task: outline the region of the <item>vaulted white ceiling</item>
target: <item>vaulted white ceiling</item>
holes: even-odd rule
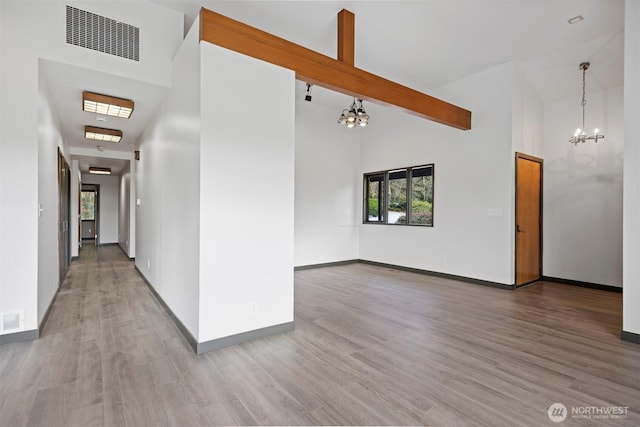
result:
[[[282,1],[149,0],[185,14],[185,33],[203,6],[329,56],[336,57],[337,33],[337,13],[344,7],[356,14],[356,66],[426,93],[437,87],[503,63],[516,61],[544,103],[575,96],[577,106],[581,89],[580,62],[591,61],[592,65],[588,72],[588,91],[622,86],[623,82],[623,46],[624,2],[620,0],[437,0],[415,1]],[[121,128],[125,135],[122,144],[107,148],[133,151],[139,137],[159,105],[167,89],[146,83],[42,60],[41,66],[49,87],[65,136],[72,146],[95,147],[100,144],[83,140],[82,130],[87,121],[97,126]],[[97,122],[79,109],[79,97],[83,89],[133,99],[137,108],[130,120],[110,119],[106,122]],[[317,88],[314,92],[314,100],[336,109],[336,117],[346,105],[345,97]],[[566,20],[578,15],[585,17],[582,22],[571,25]],[[303,99],[304,83],[297,84],[298,98]]]
[[[203,6],[329,56],[336,57],[337,33],[337,14],[343,7],[356,14],[356,66],[397,82],[425,92],[442,85],[506,62],[517,61],[524,65],[527,76],[545,103],[580,92],[580,75],[578,63],[591,60],[594,89],[622,86],[622,66],[624,2],[620,0],[437,0],[411,1],[235,1],[151,0],[185,14],[185,26],[189,27]],[[582,22],[571,25],[566,20],[578,15],[585,17]]]

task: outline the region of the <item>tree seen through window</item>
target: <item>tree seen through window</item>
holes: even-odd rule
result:
[[[82,191],[80,201],[81,199],[81,220],[95,220],[95,198],[96,194],[95,191]]]

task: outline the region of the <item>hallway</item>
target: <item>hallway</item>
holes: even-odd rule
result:
[[[180,341],[180,335],[151,294],[134,267],[118,246],[95,247],[93,243],[85,243],[78,261],[73,262],[59,293],[41,339],[31,342],[11,344],[0,349],[1,384],[0,389],[0,425],[101,425],[125,425],[124,410],[130,408],[144,408],[138,405],[144,387],[150,387],[152,377],[158,384],[166,382],[169,375],[176,375],[176,370],[169,360],[167,352],[173,341],[186,355],[191,350]],[[132,425],[139,425],[143,419],[131,417]]]
[[[178,425],[361,425],[538,425],[547,422],[547,407],[555,401],[574,406],[629,406],[628,419],[591,420],[589,425],[636,425],[640,408],[639,357],[637,346],[619,340],[621,294],[548,283],[507,291],[361,264],[296,272],[296,331],[196,356],[118,246],[85,246],[65,279],[41,340],[0,346],[0,426]],[[581,425],[583,420],[566,420],[565,425]]]

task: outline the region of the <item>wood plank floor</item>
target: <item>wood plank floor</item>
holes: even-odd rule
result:
[[[118,247],[84,248],[63,285],[41,340],[0,346],[0,426],[125,426],[162,425],[188,426],[211,425],[448,425],[527,426],[552,425],[547,416],[547,407],[557,401],[568,407],[629,406],[626,419],[568,418],[562,425],[640,425],[640,346],[620,341],[621,294],[548,283],[536,284],[512,292],[362,264],[295,272],[296,331],[196,356]]]

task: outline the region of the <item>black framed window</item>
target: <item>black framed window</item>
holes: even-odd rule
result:
[[[384,215],[385,209],[385,173],[375,174],[365,175],[365,222],[384,222],[386,216]]]
[[[408,174],[406,169],[390,171],[387,174],[387,192],[389,202],[387,208],[387,223],[392,224],[406,224],[407,212],[407,195],[408,189],[407,178]]]
[[[411,171],[410,185],[411,189],[410,222],[411,225],[424,225],[433,226],[433,165],[429,166],[412,168]]]
[[[393,224],[421,226],[433,226],[433,210],[434,164],[395,169],[387,171],[364,174],[364,183],[365,187],[364,196],[364,223]]]

